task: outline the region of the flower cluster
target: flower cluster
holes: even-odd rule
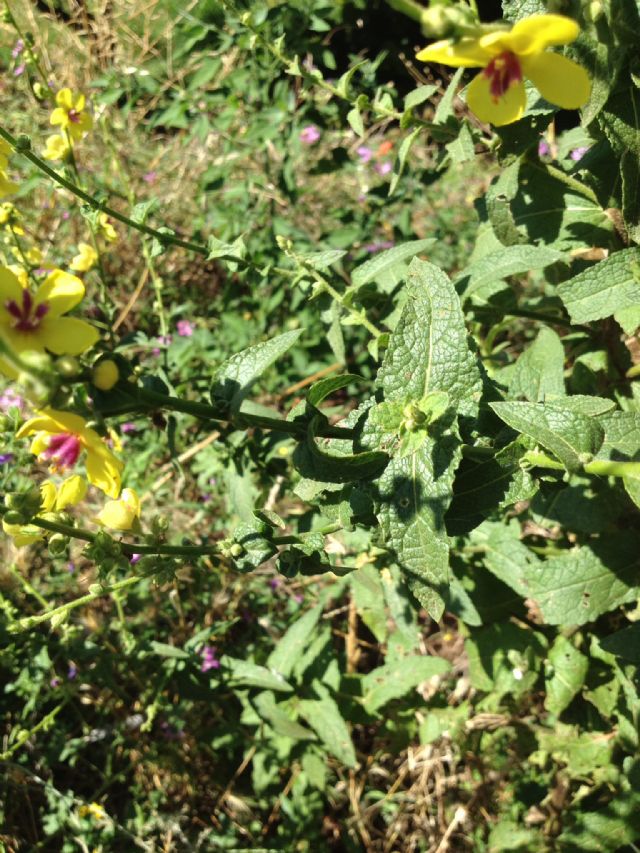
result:
[[[86,109],[86,97],[82,94],[75,95],[70,88],[62,88],[55,96],[56,106],[50,115],[50,124],[59,127],[59,132],[49,136],[46,141],[46,147],[42,154],[45,159],[52,160],[65,160],[71,152],[75,143],[81,140],[93,127],[93,119]]]

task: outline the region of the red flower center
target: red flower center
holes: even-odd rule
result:
[[[43,318],[49,310],[49,305],[45,302],[35,305],[33,298],[28,289],[24,288],[22,292],[21,305],[15,300],[9,300],[5,301],[4,306],[12,318],[12,327],[21,332],[31,332],[37,329],[40,325]]]
[[[69,433],[59,433],[51,436],[48,446],[41,455],[43,459],[51,463],[50,466],[53,472],[64,469],[73,467],[77,461],[82,449],[81,441],[77,435]]]
[[[80,113],[76,110],[73,108],[68,111],[68,117],[71,122],[75,123],[79,123],[80,119]]]
[[[516,55],[510,52],[505,52],[495,57],[494,57],[484,70],[483,73],[490,81],[490,91],[494,101],[497,102],[508,90],[512,84],[521,82],[523,78],[521,67]]]

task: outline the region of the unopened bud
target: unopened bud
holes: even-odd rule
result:
[[[92,382],[97,388],[103,391],[109,391],[116,385],[120,377],[118,366],[112,359],[103,359],[94,367],[92,375]]]
[[[244,548],[238,543],[234,543],[229,550],[230,556],[234,558],[241,557],[244,552]]]
[[[80,371],[80,365],[78,361],[75,357],[68,355],[64,355],[57,359],[55,363],[55,370],[64,378],[72,378],[78,375]]]
[[[31,150],[31,140],[29,136],[25,134],[19,134],[16,139],[15,146],[16,151],[27,151]]]
[[[63,556],[66,552],[69,541],[69,537],[59,533],[55,533],[50,537],[48,545],[49,553],[54,557]]]
[[[21,353],[20,356],[21,361],[30,369],[38,371],[47,371],[51,365],[51,358],[45,353],[32,350],[28,350]]]

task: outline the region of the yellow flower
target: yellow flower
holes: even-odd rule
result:
[[[92,804],[79,806],[78,813],[79,817],[91,817],[96,820],[99,821],[105,820],[107,816],[105,809],[100,805],[94,802],[90,803]]]
[[[21,218],[22,218],[20,213],[11,202],[2,202],[0,205],[0,226],[12,225],[11,226],[14,232],[19,235],[23,235],[24,231],[18,223]]]
[[[42,502],[39,514],[61,511],[71,505],[75,505],[84,499],[87,489],[87,483],[78,475],[73,475],[62,482],[58,488],[50,481],[45,481],[40,487]],[[2,525],[4,532],[12,537],[17,548],[32,544],[46,536],[46,531],[34,524],[9,524],[3,520]]]
[[[62,316],[80,302],[85,292],[83,283],[75,276],[60,270],[50,272],[35,294],[22,285],[18,278],[8,267],[0,267],[0,335],[14,352],[19,353],[28,350],[40,351],[49,350],[57,355],[78,355],[93,345],[99,339],[99,331],[82,319]],[[5,362],[0,359],[0,368],[7,373]],[[9,376],[14,375],[9,368]]]
[[[0,170],[0,199],[6,196],[14,193],[18,190],[19,186],[18,184],[10,180],[4,171]]]
[[[139,530],[140,502],[137,493],[132,489],[124,488],[119,500],[108,501],[95,520],[99,524],[114,530],[126,531],[131,529],[135,531]]]
[[[96,250],[89,244],[82,242],[78,244],[79,253],[75,255],[70,264],[70,268],[77,272],[86,272],[93,268],[97,261],[98,257]]]
[[[53,473],[72,468],[78,461],[81,454],[86,451],[86,474],[88,481],[110,497],[117,498],[120,493],[121,483],[121,474],[124,466],[121,460],[114,456],[97,433],[87,426],[83,418],[74,414],[49,409],[45,409],[26,422],[19,430],[16,437],[20,438],[36,433],[29,450],[43,461],[48,462]]]
[[[75,98],[70,88],[63,88],[56,95],[57,106],[53,111],[50,118],[51,125],[59,125],[63,131],[67,132],[72,140],[79,140],[87,132],[91,130],[93,123],[91,116],[85,111],[86,101],[84,94],[78,94]]]
[[[99,215],[97,220],[103,235],[108,242],[115,242],[118,238],[117,232],[109,220],[106,213],[103,212]]]
[[[13,150],[10,144],[3,139],[0,139],[0,171],[6,171],[9,161],[9,157]]]
[[[582,67],[565,56],[547,51],[550,46],[567,44],[575,40],[579,33],[579,26],[575,21],[560,15],[544,14],[529,17],[518,22],[509,30],[498,27],[474,37],[464,37],[456,42],[445,40],[434,43],[417,54],[418,60],[450,65],[456,67],[480,67],[484,69],[468,86],[466,95],[469,108],[483,121],[499,125],[509,124],[521,118],[526,108],[526,95],[523,80],[527,76],[547,101],[565,109],[576,109],[583,106],[590,98],[591,86],[588,75]]]
[[[108,391],[112,389],[119,380],[119,371],[115,362],[110,359],[103,359],[94,367],[92,375],[92,382],[97,388],[103,391]]]
[[[58,160],[63,160],[67,158],[71,149],[68,139],[60,134],[54,134],[47,137],[45,148],[42,152],[42,157],[47,160],[53,161]]]

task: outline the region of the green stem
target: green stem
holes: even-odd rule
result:
[[[158,408],[165,408],[184,412],[201,419],[225,423],[231,422],[239,427],[258,427],[298,436],[306,435],[307,429],[305,425],[290,421],[242,412],[238,414],[234,422],[225,416],[221,416],[214,408],[206,404],[161,394],[142,388],[136,388],[137,398]],[[345,439],[350,439],[354,437],[354,430],[345,428],[326,425],[317,432],[320,437],[327,437]]]
[[[29,149],[20,144],[14,136],[2,127],[0,127],[0,136],[12,146],[16,152],[22,155],[50,178],[87,204],[93,209],[103,212],[127,226],[156,239],[163,244],[174,245],[197,253],[206,257],[209,255],[209,250],[206,246],[181,239],[175,235],[164,233],[144,224],[135,221],[97,199],[63,176],[50,167]],[[244,266],[249,266],[248,262],[234,258],[234,262]]]
[[[25,53],[29,56],[42,80],[43,84],[43,89],[49,99],[55,102],[55,96],[49,87],[47,75],[44,71],[36,54],[29,42],[29,40],[23,32],[11,10],[8,0],[4,0],[4,4],[8,20],[15,30],[18,36],[25,46]]]
[[[421,22],[423,12],[425,11],[425,8],[412,0],[386,0],[389,6],[396,11],[419,23]]]
[[[78,598],[37,615],[21,619],[9,630],[18,631],[26,631],[38,625],[53,619],[61,621],[72,610],[90,603],[99,598],[121,590],[146,579],[142,576],[133,576],[117,582],[107,587],[101,587]]]
[[[603,460],[595,460],[583,464],[584,473],[600,476],[610,476],[624,478],[640,479],[640,462]],[[533,466],[556,470],[566,470],[564,465],[541,452],[535,451],[530,451],[524,454],[523,458]]]
[[[329,293],[334,300],[346,311],[350,314],[376,338],[380,337],[384,333],[368,320],[368,319],[363,311],[360,311],[345,303],[343,295],[337,290],[318,272],[302,262],[305,269],[316,281],[320,285],[322,289]],[[295,256],[291,256],[296,260]]]
[[[9,571],[19,582],[26,593],[34,597],[39,602],[42,607],[47,608],[50,606],[49,602],[38,592],[22,574],[14,563],[9,566]]]
[[[481,317],[486,316],[494,317],[498,311],[502,317],[520,317],[534,320],[552,325],[557,325],[570,328],[573,324],[568,320],[564,318],[549,314],[541,313],[526,309],[515,309],[509,310],[493,309],[489,307],[482,306],[476,307],[471,306],[467,310]]]
[[[40,731],[49,728],[61,710],[65,707],[69,700],[67,698],[42,719],[39,723],[29,730],[22,730],[11,747],[0,754],[0,761],[6,761],[32,737]]]

